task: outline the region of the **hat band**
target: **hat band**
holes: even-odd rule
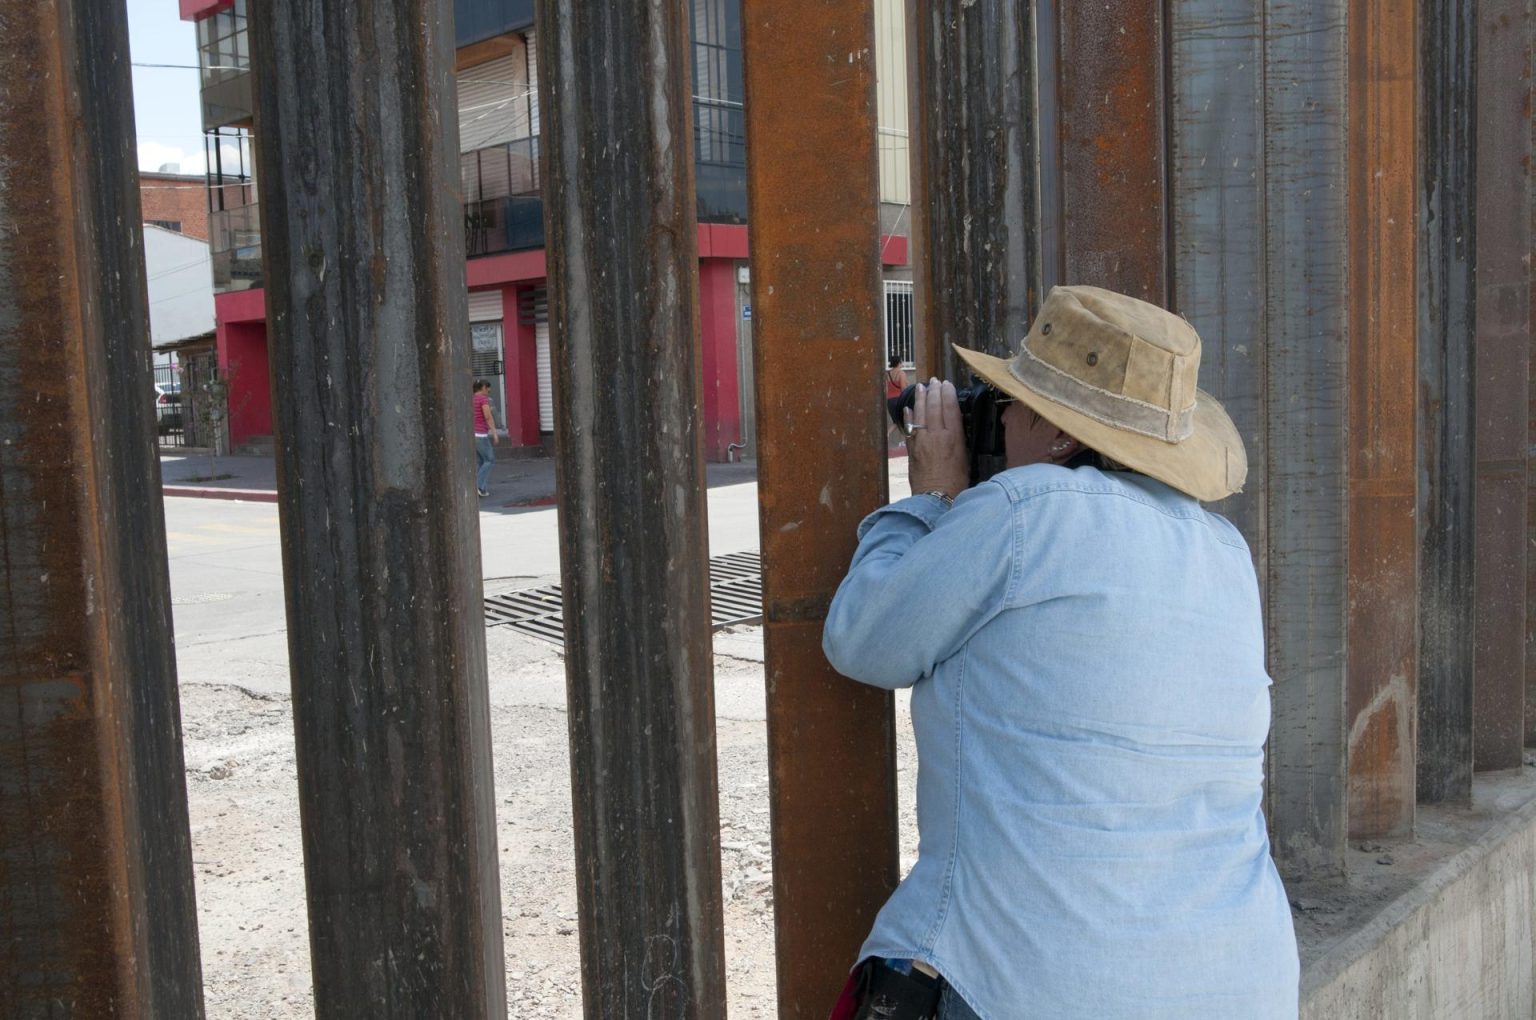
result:
[[[1010,373],[1021,382],[1042,395],[1106,425],[1173,443],[1189,438],[1194,432],[1194,403],[1177,413],[1150,403],[1095,387],[1038,358],[1025,345],[1009,366]]]

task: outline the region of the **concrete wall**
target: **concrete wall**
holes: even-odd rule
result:
[[[1442,863],[1407,893],[1302,971],[1302,1020],[1487,1020],[1536,1017],[1536,880],[1536,802],[1528,802],[1500,820],[1466,848]]]

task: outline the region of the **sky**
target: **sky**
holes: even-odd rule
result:
[[[196,38],[193,24],[179,20],[177,0],[127,0],[138,151],[139,169],[153,171],[168,163],[178,163],[180,172],[201,174],[206,171],[199,101]],[[166,64],[183,65],[177,68],[149,68],[141,64]]]

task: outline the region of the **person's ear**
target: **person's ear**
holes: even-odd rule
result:
[[[1053,461],[1060,462],[1067,460],[1076,455],[1082,447],[1082,443],[1058,429],[1049,447],[1049,453]]]

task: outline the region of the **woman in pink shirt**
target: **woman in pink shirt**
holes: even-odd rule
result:
[[[484,380],[477,380],[474,385],[473,416],[477,465],[477,492],[482,498],[490,495],[488,487],[490,474],[495,457],[493,446],[498,441],[494,418],[494,410],[490,396],[490,383]]]

